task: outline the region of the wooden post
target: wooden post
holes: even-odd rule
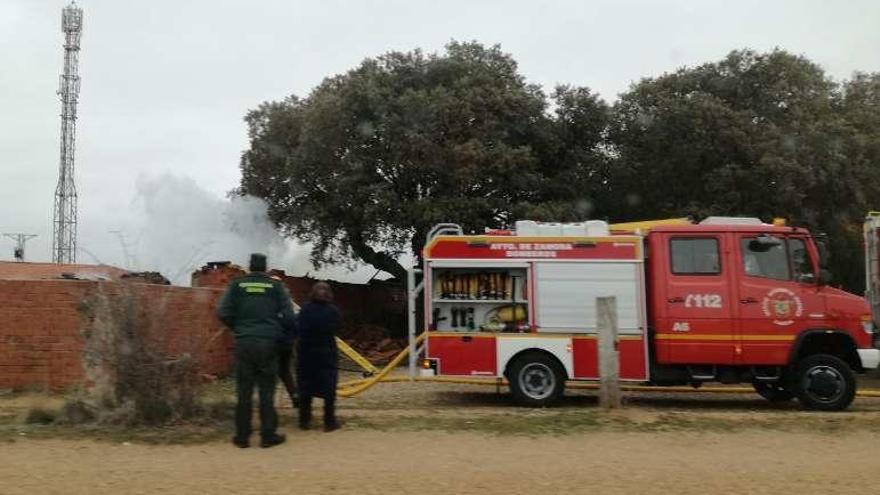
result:
[[[599,405],[604,408],[619,408],[621,404],[617,341],[618,337],[616,297],[598,297],[596,301],[600,385],[599,392]]]

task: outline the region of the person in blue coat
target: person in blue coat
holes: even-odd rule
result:
[[[333,293],[328,283],[318,282],[312,288],[310,301],[301,308],[297,320],[297,380],[299,387],[299,425],[301,429],[309,429],[312,415],[312,398],[317,397],[324,399],[324,431],[335,431],[340,425],[335,415],[335,400],[338,375],[338,353],[335,336],[342,323],[342,317],[339,310],[333,303]]]

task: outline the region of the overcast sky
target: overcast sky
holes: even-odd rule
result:
[[[438,50],[451,39],[498,43],[518,60],[523,75],[547,88],[559,83],[590,86],[609,102],[639,78],[723,57],[729,50],[747,47],[765,51],[777,46],[809,57],[838,79],[849,78],[854,71],[880,71],[880,1],[664,1],[656,0],[500,1],[454,0],[432,1],[152,0],[146,1],[80,0],[84,13],[81,59],[82,88],[79,109],[76,180],[80,197],[80,244],[91,254],[79,253],[79,261],[143,265],[157,253],[143,253],[146,241],[162,224],[182,221],[166,209],[152,210],[152,220],[140,224],[137,216],[148,208],[138,196],[174,181],[172,191],[186,196],[185,187],[200,188],[201,208],[207,210],[238,182],[238,157],[247,144],[242,115],[260,102],[292,94],[304,95],[326,76],[345,71],[365,58],[391,50]],[[55,94],[62,61],[60,13],[67,0],[0,0],[0,232],[33,232],[40,236],[27,245],[30,261],[50,259],[52,204],[57,175],[60,102]],[[0,241],[0,260],[11,259],[12,241]],[[123,230],[130,254],[126,257],[119,241],[109,230]],[[187,208],[185,198],[173,208]],[[133,263],[131,251],[142,252]],[[162,250],[157,241],[149,249]]]

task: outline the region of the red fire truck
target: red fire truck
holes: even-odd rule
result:
[[[488,231],[482,235],[464,235],[460,227],[447,223],[434,228],[424,249],[423,282],[426,337],[421,374],[507,378],[514,398],[524,405],[541,406],[551,404],[562,394],[566,380],[598,380],[596,298],[616,297],[620,380],[657,385],[700,385],[706,382],[751,383],[760,395],[774,402],[797,398],[807,409],[842,410],[849,406],[856,392],[855,374],[878,367],[880,352],[875,346],[871,309],[864,299],[827,285],[830,275],[824,267],[827,256],[824,243],[806,230],[749,218],[711,217],[696,224],[684,219],[613,225],[598,221],[570,224],[516,222],[516,230]]]

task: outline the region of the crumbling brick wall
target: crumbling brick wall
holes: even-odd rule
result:
[[[247,273],[243,268],[228,261],[217,261],[210,262],[191,274],[191,287],[206,287],[225,288],[231,280]]]
[[[115,282],[64,280],[0,280],[0,388],[42,388],[59,391],[84,383],[85,375],[82,364],[82,353],[84,342],[82,331],[87,325],[83,304],[100,291],[112,292],[121,290],[122,284]],[[214,310],[221,293],[220,289],[174,287],[143,284],[127,285],[136,296],[139,314],[160,309],[165,312],[163,331],[164,342],[170,354],[193,349],[194,343],[199,346],[197,359],[201,373],[224,374],[230,369],[232,341],[229,332],[221,332],[222,326],[215,316]]]

